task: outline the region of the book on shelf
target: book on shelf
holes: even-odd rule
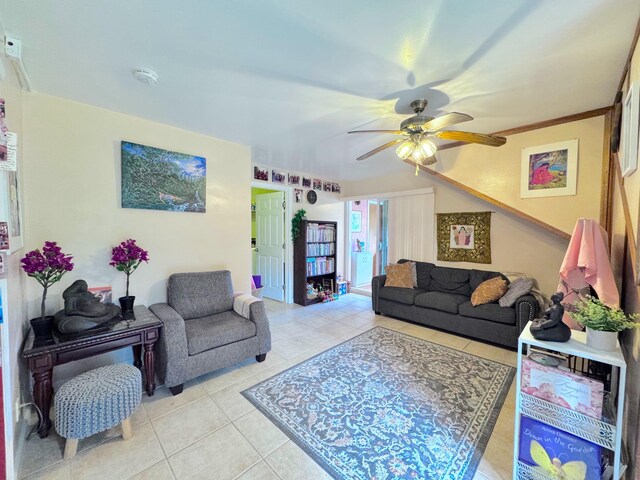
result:
[[[335,242],[335,232],[336,230],[334,225],[327,224],[309,223],[307,226],[307,242]]]
[[[549,402],[600,420],[602,415],[604,395],[604,383],[577,373],[573,373],[551,366],[543,365],[529,358],[523,358],[522,366],[521,391]]]
[[[519,460],[552,478],[579,479],[601,479],[602,452],[603,448],[598,445],[534,419],[521,415],[520,419]]]
[[[311,257],[307,259],[307,276],[314,276],[328,274],[335,272],[335,259],[332,257]]]
[[[335,254],[335,242],[329,243],[308,243],[306,246],[307,256],[322,256],[331,255]]]

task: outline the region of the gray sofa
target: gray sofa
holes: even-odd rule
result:
[[[267,315],[262,301],[251,303],[248,319],[235,312],[233,307],[234,295],[230,271],[224,271],[172,274],[168,281],[168,303],[159,303],[149,306],[150,310],[163,322],[160,338],[157,344],[158,374],[174,395],[181,393],[184,382],[209,372],[232,365],[254,355],[257,361],[264,361],[271,348],[271,337]]]
[[[504,276],[498,272],[441,267],[425,262],[416,262],[417,272],[417,288],[385,287],[386,275],[377,276],[372,279],[372,307],[375,312],[426,325],[462,335],[512,348],[517,348],[517,338],[529,320],[536,318],[539,308],[538,303],[532,295],[526,295],[518,298],[513,308],[509,307],[501,307],[497,302],[473,307],[470,301],[471,294],[481,282],[496,276]],[[399,263],[409,261],[402,259]]]

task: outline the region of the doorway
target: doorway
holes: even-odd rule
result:
[[[348,202],[349,220],[348,224],[349,230],[348,237],[350,241],[349,250],[351,270],[351,287],[353,292],[371,294],[371,279],[375,276],[384,274],[386,265],[388,261],[388,199],[365,199],[363,200],[355,200]]]
[[[288,203],[290,192],[288,187],[273,186],[273,188],[252,185],[251,194],[251,237],[252,275],[261,295],[270,299],[283,302],[291,302],[291,262],[292,250],[290,246],[290,233],[287,228],[289,224],[290,210]]]

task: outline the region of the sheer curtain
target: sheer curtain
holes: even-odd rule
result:
[[[419,261],[427,261],[431,262],[435,260],[434,250],[435,242],[435,210],[434,193],[422,193],[420,194],[389,198],[389,219],[388,242],[389,248],[388,258],[391,263],[403,258]]]

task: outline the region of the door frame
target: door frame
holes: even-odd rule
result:
[[[292,216],[292,198],[293,188],[285,185],[281,185],[270,183],[266,183],[255,181],[251,181],[251,188],[258,188],[284,192],[285,202],[285,218],[284,225],[285,253],[284,257],[285,267],[284,275],[285,283],[285,288],[284,303],[293,303],[293,247],[291,239],[291,233],[290,224]]]
[[[380,193],[373,193],[344,197],[339,198],[344,204],[344,220],[345,230],[343,247],[345,252],[344,261],[345,278],[351,278],[351,241],[350,220],[351,202],[356,200],[387,199],[398,197],[410,196],[424,194],[435,194],[435,189],[431,187],[401,191]],[[366,294],[363,290],[362,292]]]

